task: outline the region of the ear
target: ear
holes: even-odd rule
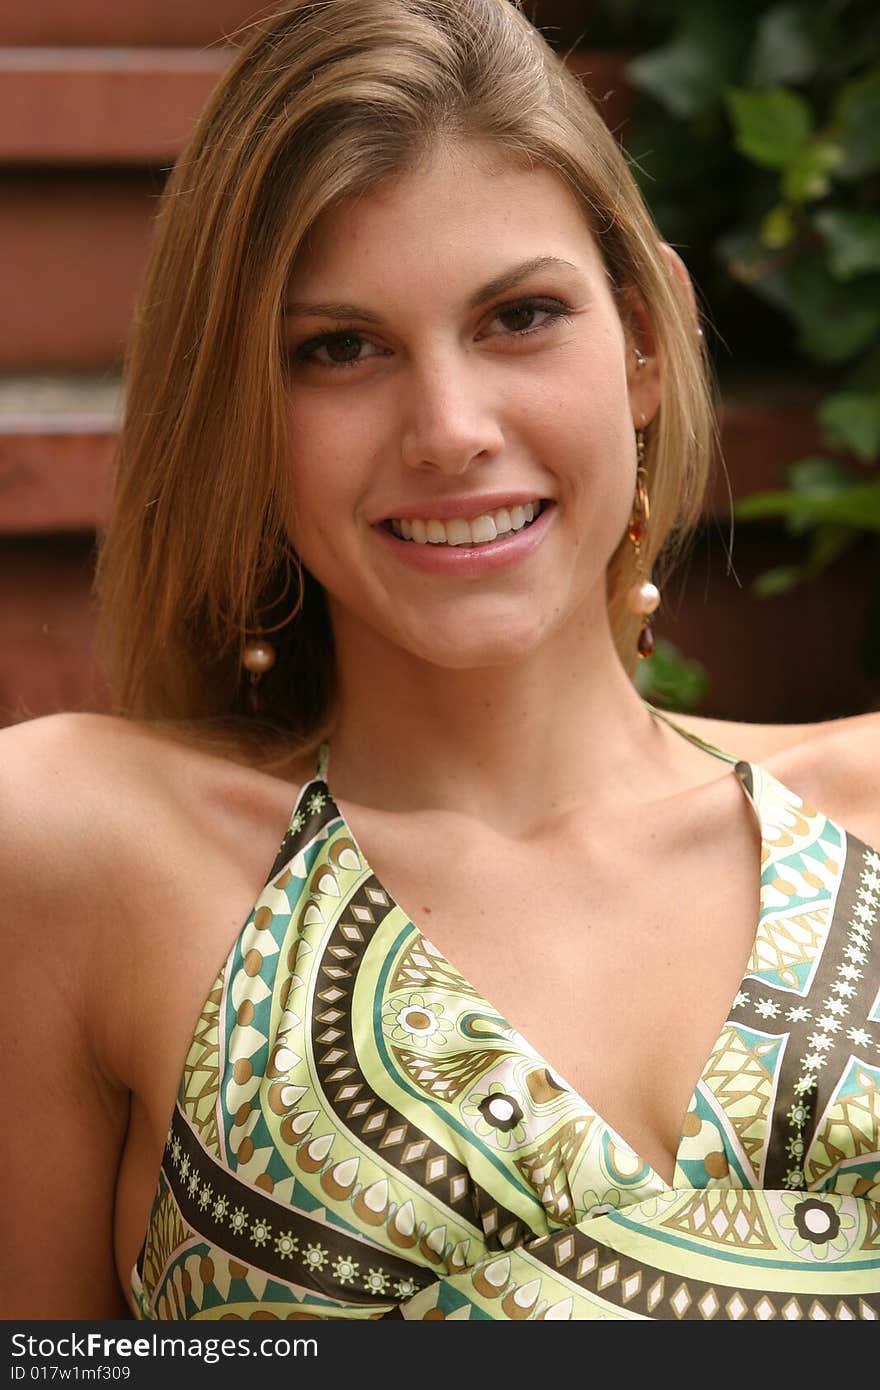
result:
[[[629,294],[626,298],[627,374],[634,427],[638,428],[650,422],[660,405],[660,367],[652,324],[643,302],[636,294]],[[681,258],[671,245],[660,240],[658,247],[664,257],[694,320],[695,330],[699,333],[696,297],[689,273]],[[644,365],[639,365],[639,358],[645,358]]]
[[[638,430],[648,424],[654,416],[659,406],[661,394],[659,360],[652,323],[642,299],[632,290],[624,296],[624,329],[626,349],[626,372],[633,427]]]
[[[698,322],[698,311],[694,289],[689,273],[682,259],[670,244],[661,240],[658,245],[670,268],[690,309],[696,326]]]

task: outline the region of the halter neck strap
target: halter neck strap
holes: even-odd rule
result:
[[[642,702],[652,714],[662,720],[686,740],[705,751],[731,764],[735,764],[739,761],[737,757],[709,742],[678,724],[675,720],[642,697]]]
[[[316,769],[316,779],[326,783],[329,765],[329,741],[325,740],[320,745]]]

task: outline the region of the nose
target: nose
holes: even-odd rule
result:
[[[449,353],[420,366],[414,365],[404,387],[406,397],[401,449],[403,461],[408,467],[452,475],[463,473],[476,461],[487,462],[502,450],[503,433],[496,409],[491,400],[484,366]]]

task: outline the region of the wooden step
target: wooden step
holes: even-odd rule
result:
[[[13,164],[143,165],[174,161],[205,99],[232,58],[233,50],[223,45],[202,50],[158,48],[0,48],[0,163]]]
[[[0,372],[27,372],[100,369],[121,362],[136,292],[146,261],[160,181],[147,170],[114,170],[112,176],[86,171],[41,171],[0,172],[0,299],[4,329],[0,335]]]
[[[283,7],[283,0],[273,4],[257,4],[249,0],[78,0],[41,0],[36,4],[9,3],[0,8],[0,45],[202,45],[232,33],[246,24]],[[573,43],[588,29],[589,0],[525,0],[523,8],[530,20],[544,30],[549,43]]]
[[[117,437],[122,395],[120,380],[105,375],[89,377],[0,379],[0,534],[8,536],[94,531],[106,516],[114,451]]]
[[[192,46],[216,42],[260,15],[283,7],[256,3],[252,0],[122,0],[50,0],[39,0],[38,4],[9,3],[0,9],[0,44],[22,46]]]

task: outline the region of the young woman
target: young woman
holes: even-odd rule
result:
[[[336,0],[295,5],[254,32],[209,103],[168,185],[133,335],[115,503],[99,566],[105,640],[120,715],[39,719],[2,735],[6,1003],[5,1316],[213,1318],[875,1318],[880,1310],[880,1106],[878,718],[782,727],[668,719],[640,700],[632,681],[665,573],[699,514],[711,447],[710,394],[694,302],[681,261],[660,242],[616,144],[577,82],[508,0]]]

